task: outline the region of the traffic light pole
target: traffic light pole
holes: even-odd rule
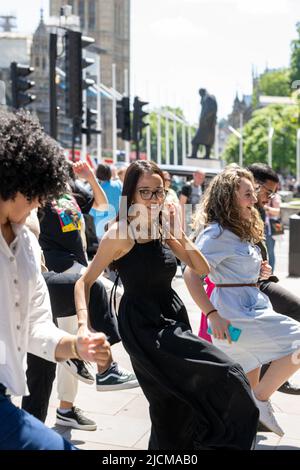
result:
[[[87,128],[87,92],[85,88],[83,88],[82,93],[82,121],[83,127]],[[84,161],[86,161],[87,155],[87,135],[83,133],[81,137],[81,156]],[[83,83],[86,79],[86,71],[85,67],[82,71],[82,75]],[[85,58],[85,51],[82,51],[83,58]]]
[[[147,160],[151,160],[151,130],[150,126],[147,126],[146,131],[146,142]]]
[[[124,96],[129,98],[129,74],[128,69],[125,69],[124,72]],[[130,140],[126,140],[125,143],[125,161],[128,163],[130,163]],[[130,121],[130,118],[129,119]]]
[[[160,165],[162,163],[161,158],[162,154],[161,156],[161,116],[159,112],[157,115],[157,163]]]
[[[169,120],[168,116],[166,116],[165,127],[165,134],[166,144],[165,148],[166,154],[166,164],[170,165],[170,145],[169,128]]]
[[[133,122],[132,131],[133,141],[135,142],[136,148],[136,159],[139,160],[140,158],[140,141],[142,138],[142,134],[143,128],[144,128],[150,124],[144,122],[143,120],[148,114],[147,112],[143,111],[142,107],[146,105],[149,103],[141,101],[138,97],[135,97],[134,101],[133,112]]]
[[[140,142],[138,139],[135,143],[136,147],[136,160],[139,160],[140,158]]]
[[[65,108],[66,116],[72,120],[72,160],[75,161],[75,151],[76,137],[80,138],[83,130],[87,133],[87,127],[82,128],[82,116],[86,122],[86,91],[88,87],[94,85],[94,81],[86,78],[85,68],[93,64],[94,60],[87,57],[83,52],[84,49],[95,42],[94,38],[83,36],[81,32],[72,30],[66,29],[65,36],[65,81],[66,85],[65,92]],[[86,134],[81,140],[83,157],[86,158]]]
[[[57,34],[51,33],[50,36],[49,64],[49,78],[50,84],[49,88],[50,94],[49,96],[50,100],[50,133],[51,137],[57,140],[57,124],[58,126],[57,117],[57,105],[56,82],[56,71],[57,49]]]
[[[72,143],[71,154],[72,162],[75,162],[75,149],[76,131],[76,118],[73,118],[72,123]]]
[[[77,117],[79,116],[72,118],[72,147],[71,151],[72,155],[72,161],[75,162],[75,147],[76,137],[79,135],[81,135],[81,117]]]
[[[97,110],[98,115],[97,122],[97,127],[100,131],[102,126],[101,121],[101,94],[100,90],[101,84],[101,59],[99,54],[96,59],[97,75]],[[102,136],[100,132],[98,135],[97,133],[97,160],[99,164],[101,162],[102,154]]]
[[[117,163],[117,124],[116,111],[117,101],[115,95],[116,94],[113,94],[112,101],[112,157],[113,163]],[[112,89],[116,91],[116,64],[112,64]]]

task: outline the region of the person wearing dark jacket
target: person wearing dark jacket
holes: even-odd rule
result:
[[[299,322],[300,320],[300,298],[280,285],[277,277],[272,274],[268,279],[262,280],[260,282],[260,290],[269,297],[274,310],[278,313],[288,316]],[[264,208],[271,198],[276,192],[279,180],[278,176],[273,169],[265,164],[260,163],[256,163],[249,166],[248,170],[252,173],[259,188],[257,195],[257,204],[256,204],[263,221],[265,218],[265,212]],[[284,393],[300,395],[300,387],[290,381],[286,381],[278,390]],[[268,254],[266,244],[260,244],[263,259],[268,259]],[[263,366],[263,373],[268,366]]]

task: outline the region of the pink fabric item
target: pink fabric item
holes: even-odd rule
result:
[[[208,324],[206,316],[205,316],[202,311],[201,315],[200,328],[198,334],[199,337],[208,341],[208,342],[212,342],[211,337],[207,332]],[[204,281],[207,283],[206,292],[209,298],[210,298],[212,293],[215,286],[216,285],[212,282],[210,280],[207,276]]]

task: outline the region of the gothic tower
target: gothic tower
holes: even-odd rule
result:
[[[38,117],[46,132],[49,132],[50,128],[49,121],[49,77],[49,34],[43,18],[43,10],[41,10],[40,22],[34,34],[31,49],[31,66],[34,67],[34,71],[30,77],[35,83],[33,90],[33,94],[36,95],[36,100],[30,107],[37,113]]]

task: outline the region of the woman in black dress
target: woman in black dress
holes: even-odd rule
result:
[[[205,449],[250,449],[256,433],[258,411],[253,402],[248,381],[241,367],[230,360],[226,355],[209,343],[192,334],[187,312],[181,300],[171,286],[171,282],[176,272],[176,256],[201,276],[208,273],[207,261],[180,229],[180,223],[174,206],[163,206],[165,195],[163,174],[155,163],[137,160],[127,169],[123,189],[123,198],[119,215],[116,222],[109,228],[102,240],[95,258],[86,272],[76,284],[75,297],[77,310],[86,309],[89,299],[90,288],[104,269],[113,262],[119,273],[124,287],[124,292],[119,309],[119,329],[124,346],[130,356],[133,368],[149,404],[149,409],[152,425],[149,449],[182,450]],[[161,223],[161,209],[168,212],[168,223]],[[161,235],[164,231],[164,243]]]

